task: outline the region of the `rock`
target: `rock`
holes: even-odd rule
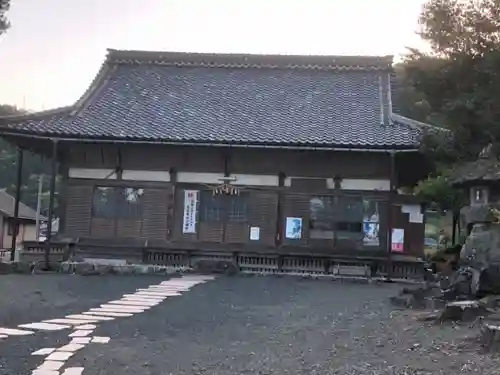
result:
[[[484,307],[480,305],[478,301],[472,300],[468,300],[466,301],[456,301],[447,303],[439,318],[440,322],[447,321],[473,321],[479,318],[478,317],[487,315],[488,311]]]
[[[481,329],[480,333],[479,340],[481,344],[487,351],[491,351],[500,349],[500,325],[496,324],[488,323],[484,323]]]
[[[194,262],[193,267],[195,272],[204,273],[211,273],[233,275],[239,273],[239,267],[233,262],[225,260],[200,259]]]
[[[95,268],[93,264],[85,263],[75,263],[75,273],[85,276],[96,275],[100,274],[95,270]]]
[[[434,311],[429,313],[429,312],[418,315],[417,315],[415,319],[418,321],[423,322],[437,321],[440,317],[441,313],[441,311]]]

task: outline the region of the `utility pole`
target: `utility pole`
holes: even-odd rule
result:
[[[37,203],[36,218],[36,232],[37,240],[41,239],[40,238],[40,224],[41,208],[42,202],[43,182],[43,174],[39,174],[38,185]]]

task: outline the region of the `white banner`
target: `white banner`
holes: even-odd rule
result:
[[[184,190],[184,206],[183,227],[182,232],[186,234],[192,233],[196,233],[196,225],[198,205],[198,201],[199,191],[197,190]]]

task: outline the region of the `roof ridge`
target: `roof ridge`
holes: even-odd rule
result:
[[[392,70],[393,55],[379,56],[347,55],[308,55],[286,54],[260,54],[238,53],[213,53],[191,52],[159,51],[124,50],[108,49],[106,62],[110,64],[148,64],[193,67],[245,68],[293,69],[336,70]]]

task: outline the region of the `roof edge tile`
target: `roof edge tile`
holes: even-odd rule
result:
[[[167,65],[183,67],[242,68],[292,69],[323,70],[392,70],[393,56],[365,56],[299,55],[262,54],[210,53],[188,52],[170,52],[108,49],[107,62],[111,64],[136,64]]]

